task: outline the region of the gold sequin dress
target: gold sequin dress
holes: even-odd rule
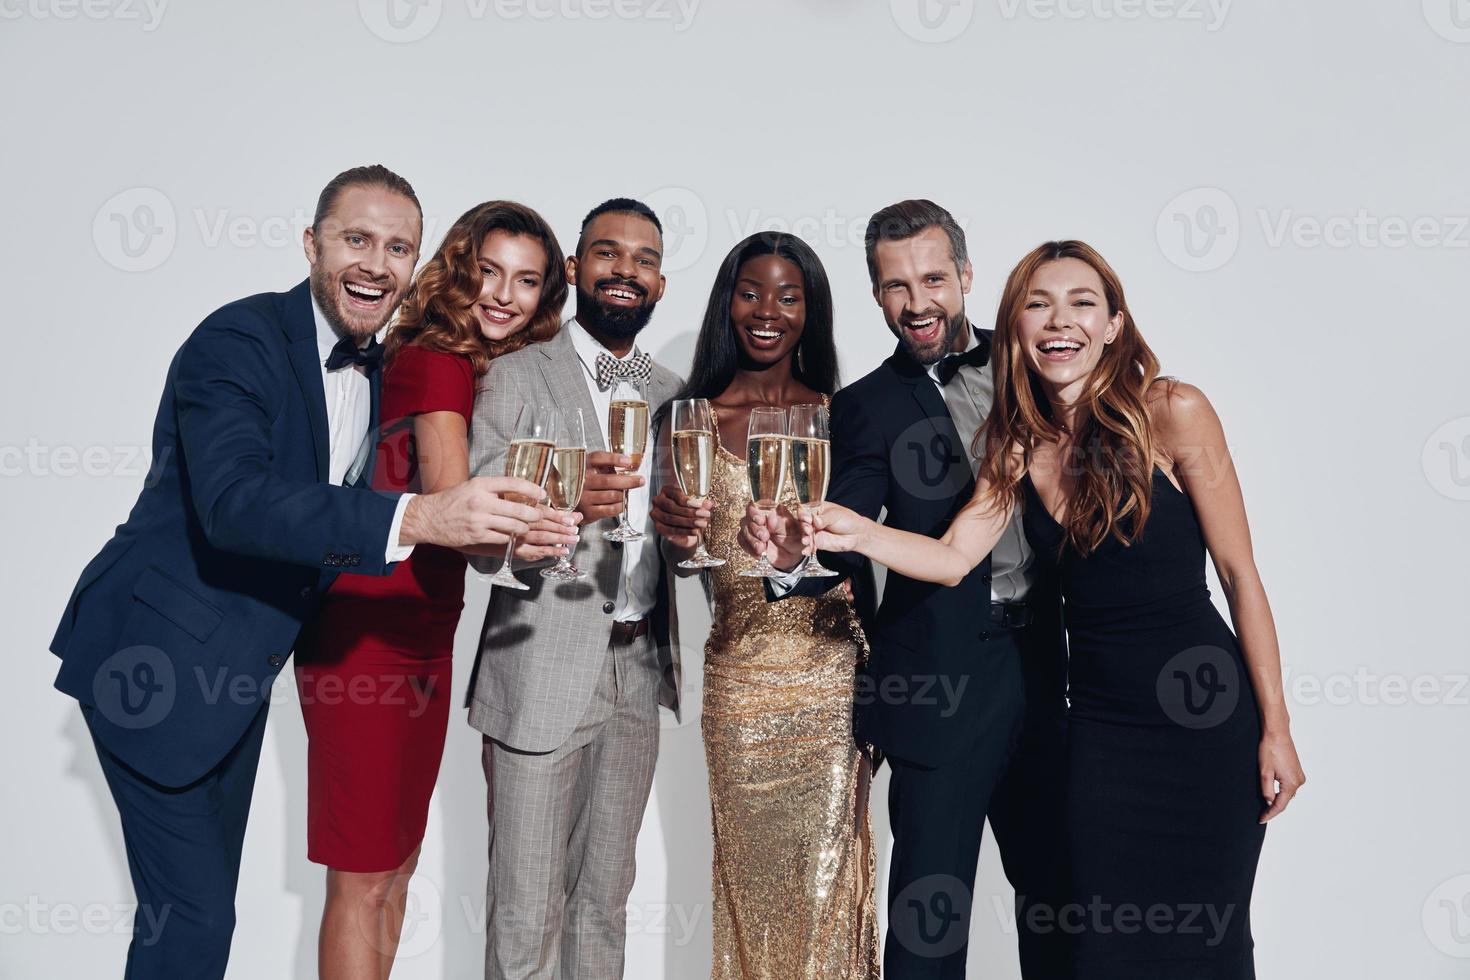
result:
[[[761,579],[737,575],[755,563],[735,541],[749,496],[745,462],[721,447],[715,461],[708,549],[728,562],[710,571],[714,608],[712,629],[706,645],[702,727],[709,774],[713,825],[713,980],[875,980],[879,975],[877,926],[873,896],[873,851],[867,805],[869,767],[852,734],[853,671],[867,644],[855,611],[842,588],[820,597],[767,602]]]

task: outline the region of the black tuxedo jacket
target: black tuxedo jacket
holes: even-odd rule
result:
[[[1023,685],[1012,664],[996,659],[1015,656],[1015,646],[988,642],[999,630],[990,620],[991,566],[989,556],[953,588],[915,580],[889,571],[878,609],[864,616],[872,654],[856,680],[855,725],[857,736],[888,754],[925,765],[937,765],[969,749],[988,721],[1012,710],[1031,685],[1030,670]],[[876,370],[836,393],[830,401],[833,473],[828,499],[875,520],[886,509],[885,525],[928,536],[940,536],[974,491],[968,456],[940,393],[923,368],[900,346]],[[1038,621],[1026,630],[1031,641],[1021,645],[1024,655],[1048,659],[1046,675],[1059,684],[1058,666],[1063,662],[1058,593],[1055,581],[1045,576],[1027,595]],[[861,555],[821,553],[822,563],[861,582],[868,570]],[[792,595],[814,595],[842,579],[801,579]],[[980,342],[988,347],[993,331],[976,330]]]

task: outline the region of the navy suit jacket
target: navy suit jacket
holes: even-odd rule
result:
[[[152,438],[153,468],[129,516],[79,577],[50,647],[63,660],[55,687],[93,708],[91,728],[104,746],[135,771],[164,786],[183,786],[207,774],[235,745],[258,710],[324,591],[340,571],[387,575],[385,549],[399,495],[328,484],[329,441],[324,391],[308,282],[287,292],[259,294],[224,306],[206,318],[182,345],[169,368]],[[373,430],[377,425],[378,377],[372,377]]]
[[[991,563],[989,555],[957,585],[949,588],[888,571],[877,612],[864,614],[872,654],[858,678],[854,717],[857,736],[891,755],[925,765],[937,765],[970,749],[977,734],[1025,700],[1030,678],[1021,684],[1010,664],[987,661],[982,637],[996,631],[990,621]],[[830,408],[833,467],[828,499],[875,520],[886,508],[885,525],[932,537],[941,537],[957,512],[973,496],[974,482],[968,455],[940,393],[926,372],[901,345],[877,369],[833,395]],[[1059,594],[1055,582],[1045,577],[1027,595],[1038,621],[1032,633],[1043,641],[1035,654],[1048,662],[1057,703],[1061,703],[1057,666],[1063,663]],[[859,582],[867,572],[867,560],[857,553],[821,554],[822,563]],[[791,595],[812,595],[843,579],[800,579]],[[989,344],[992,331],[976,329],[981,343]]]

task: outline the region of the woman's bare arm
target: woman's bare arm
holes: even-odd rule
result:
[[[1152,410],[1161,448],[1174,460],[1179,481],[1192,502],[1230,609],[1262,718],[1261,790],[1269,805],[1262,822],[1281,812],[1305,781],[1290,733],[1290,719],[1284,696],[1279,648],[1273,616],[1255,563],[1243,497],[1219,418],[1201,390],[1185,383],[1160,383],[1152,400]]]

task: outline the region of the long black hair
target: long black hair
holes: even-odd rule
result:
[[[696,345],[690,376],[676,398],[715,398],[729,386],[739,366],[740,350],[734,335],[730,312],[739,270],[748,259],[773,254],[794,264],[803,275],[806,322],[794,353],[793,374],[798,381],[817,392],[830,395],[839,387],[839,376],[833,324],[833,307],[829,281],[818,255],[800,238],[784,233],[768,231],[754,234],[737,244],[723,260],[713,284]]]

